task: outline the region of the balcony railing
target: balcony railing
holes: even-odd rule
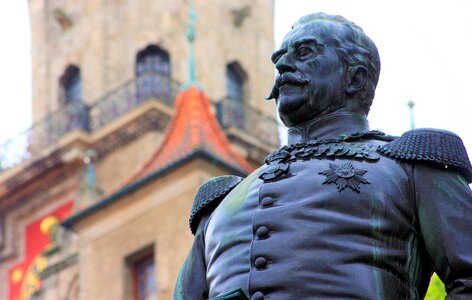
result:
[[[107,94],[91,105],[80,102],[74,102],[48,115],[28,129],[0,145],[0,172],[13,167],[28,159],[36,156],[44,149],[58,141],[61,137],[75,129],[79,129],[92,132],[101,128],[147,100],[159,101],[166,105],[171,107],[179,86],[178,83],[169,78],[153,74],[149,76],[143,75],[122,85],[118,88]]]
[[[28,159],[35,157],[43,150],[54,144],[64,135],[76,129],[92,132],[98,130],[129,111],[146,101],[157,101],[169,107],[173,107],[173,102],[178,90],[179,84],[171,79],[153,76],[141,77],[128,82],[111,92],[107,94],[91,105],[80,102],[73,103],[61,109],[50,114],[45,118],[6,142],[0,145],[0,172],[13,167]],[[253,137],[274,148],[278,146],[277,123],[274,119],[248,107],[242,106],[236,102],[229,100],[224,100],[216,104],[218,120],[224,129],[233,127]]]
[[[278,134],[278,125],[276,119],[270,116],[264,114],[246,105],[244,105],[239,101],[228,99],[216,103],[217,115],[218,120],[223,129],[227,129],[233,127],[256,139],[271,148],[276,148],[280,145]]]
[[[92,132],[99,129],[147,100],[151,100],[158,101],[170,107],[172,106],[180,84],[168,77],[161,76],[154,74],[142,75],[103,97],[89,108],[89,130]]]

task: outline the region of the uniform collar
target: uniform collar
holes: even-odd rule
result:
[[[307,142],[310,140],[334,137],[344,134],[347,135],[360,131],[369,131],[369,124],[367,119],[363,116],[359,114],[351,112],[333,112],[335,113],[328,114],[294,127],[288,129],[288,144],[293,144]]]

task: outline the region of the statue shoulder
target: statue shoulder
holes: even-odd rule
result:
[[[231,175],[226,175],[213,178],[207,181],[200,186],[195,196],[189,220],[190,228],[193,234],[195,234],[199,225],[201,218],[207,213],[211,213],[216,208],[226,195],[240,183],[243,179],[242,177]]]
[[[398,160],[414,163],[425,163],[438,168],[448,169],[449,168],[459,172],[466,178],[469,183],[472,182],[472,167],[464,145],[460,137],[454,133],[449,131],[436,129],[423,128],[421,129],[416,129],[406,132],[400,137],[380,147],[378,151],[385,156]]]

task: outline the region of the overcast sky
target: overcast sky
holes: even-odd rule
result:
[[[379,129],[390,134],[398,135],[409,129],[409,112],[406,103],[410,100],[415,101],[415,126],[420,127],[433,127],[447,129],[457,133],[463,138],[470,153],[472,148],[471,114],[472,110],[472,98],[469,89],[472,65],[472,0],[425,1],[331,0],[308,1],[304,0],[275,0],[275,41],[278,46],[283,36],[300,16],[317,11],[342,15],[361,26],[377,45],[381,58],[382,68],[374,104],[369,117],[372,129]],[[31,118],[30,45],[28,12],[26,0],[0,1],[0,35],[2,39],[0,50],[0,89],[1,93],[0,110],[0,142],[29,127]]]
[[[21,130],[29,127],[31,120],[31,56],[29,15],[27,4],[28,0],[10,0],[8,1],[0,1],[0,35],[1,39],[0,58],[0,144],[6,139],[16,135]]]

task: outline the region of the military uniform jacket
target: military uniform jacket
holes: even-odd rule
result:
[[[179,276],[174,299],[203,299],[224,297],[239,288],[251,299],[286,300],[291,299],[420,299],[424,297],[433,270],[445,282],[449,299],[458,299],[462,296],[472,297],[472,194],[466,180],[471,174],[467,156],[458,162],[444,154],[445,150],[465,156],[465,149],[451,149],[453,143],[463,144],[454,134],[430,130],[413,132],[408,141],[393,138],[368,130],[367,120],[361,116],[347,113],[337,113],[289,130],[289,144],[268,156],[266,164],[251,174],[228,193],[214,210],[202,218],[196,231],[195,242]]]

